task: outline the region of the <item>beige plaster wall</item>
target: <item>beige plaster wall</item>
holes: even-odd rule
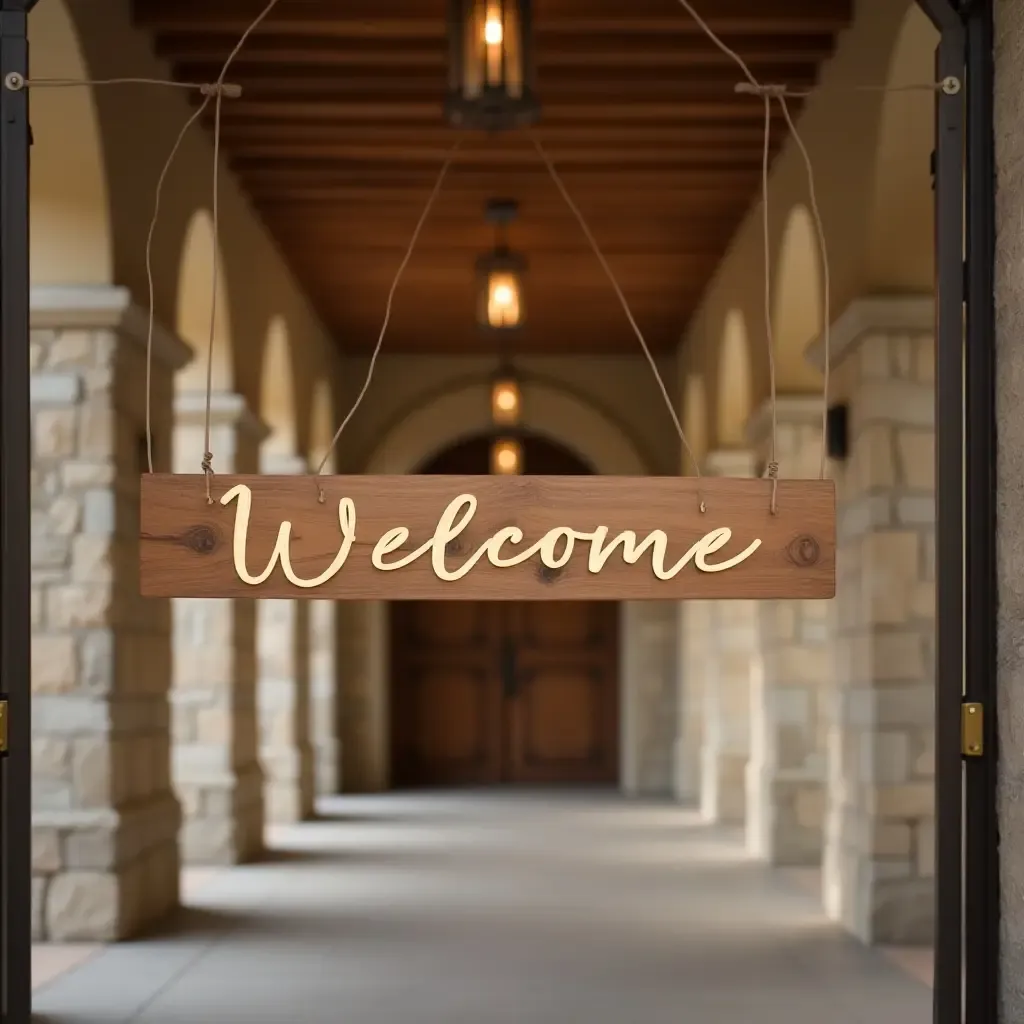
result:
[[[157,86],[121,85],[82,89],[37,89],[32,96],[35,148],[33,156],[33,283],[38,284],[76,284],[115,283],[129,288],[136,301],[146,306],[148,290],[144,256],[158,178],[177,136],[193,109],[184,91]],[[287,325],[294,386],[294,407],[309,411],[314,381],[335,378],[335,347],[228,168],[221,166],[220,221],[222,331],[230,334],[233,385],[265,419],[270,411],[259,408],[263,354],[272,322],[278,316]],[[47,0],[30,15],[31,73],[38,77],[170,77],[169,67],[154,56],[148,36],[132,27],[130,0]],[[213,137],[197,124],[184,140],[165,185],[152,255],[156,319],[180,330],[194,347],[208,308],[209,288],[193,287],[194,308],[181,309],[182,285],[204,270],[189,271],[182,257],[197,213],[211,208],[213,181]],[[304,417],[296,426],[296,444],[304,451],[309,443],[309,423]],[[198,248],[197,257],[208,269],[213,255]],[[200,357],[205,385],[205,350]]]
[[[608,420],[638,454],[647,472],[671,476],[679,470],[679,439],[647,361],[641,356],[595,356],[582,359],[565,356],[531,356],[515,359],[515,365],[524,380],[524,414],[529,417],[527,392],[531,381],[574,397]],[[336,452],[340,471],[361,471],[371,466],[371,453],[377,450],[382,439],[416,409],[427,407],[441,395],[485,383],[497,365],[490,352],[479,356],[457,357],[382,355],[363,403],[339,442]],[[340,377],[338,418],[345,416],[366,375],[367,359],[350,357],[343,359]],[[470,419],[469,409],[448,412],[456,421],[439,424],[438,448],[480,429],[480,418]],[[664,358],[658,366],[674,402],[678,403],[675,358]],[[555,438],[566,443],[564,432]],[[487,415],[486,403],[478,412]]]
[[[912,0],[860,0],[852,26],[840,38],[836,54],[823,68],[819,89],[808,100],[796,124],[814,165],[816,191],[827,243],[833,317],[859,295],[930,291],[933,282],[932,207],[929,173],[934,94],[926,86],[934,81],[933,56],[938,34]],[[727,445],[769,393],[762,205],[758,196],[738,230],[682,340],[688,366],[705,378],[712,447]],[[791,394],[819,391],[821,376],[802,356],[821,328],[820,263],[808,215],[809,191],[804,161],[791,138],[775,161],[770,176],[769,222],[774,346],[778,391]],[[748,368],[750,403],[737,400],[735,340],[738,322],[746,328]],[[912,83],[925,87],[915,91],[864,90],[861,86],[906,85]]]

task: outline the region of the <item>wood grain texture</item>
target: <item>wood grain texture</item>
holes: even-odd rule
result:
[[[216,476],[212,484],[213,505],[207,502],[203,476],[156,474],[142,477],[140,527],[140,588],[145,597],[294,598],[349,600],[583,600],[832,598],[835,592],[835,496],[832,481],[779,481],[777,515],[770,512],[770,480],[621,477],[338,476],[320,478],[285,476]],[[429,540],[446,505],[462,493],[477,496],[477,512],[457,539],[448,545],[446,567],[453,571],[500,528],[518,525],[527,547],[556,526],[588,532],[605,525],[612,536],[634,530],[641,541],[653,529],[668,534],[667,565],[677,561],[702,535],[725,526],[734,532],[731,542],[709,561],[724,561],[760,538],[762,546],[744,563],[722,572],[700,572],[691,563],[669,581],[655,577],[649,552],[629,566],[618,548],[597,575],[587,570],[589,544],[577,541],[572,557],[562,569],[550,569],[535,558],[518,566],[499,568],[482,559],[462,580],[442,581],[432,571],[429,553],[405,568],[384,572],[371,565],[371,551],[384,533],[402,525],[410,530],[409,542],[387,557],[390,562]],[[296,574],[309,579],[330,566],[341,544],[337,505],[346,496],[356,503],[355,541],[344,567],[324,585],[309,590],[292,585],[277,568],[263,584],[247,585],[236,573],[231,549],[237,505],[222,506],[219,499],[239,483],[252,489],[252,505],[246,558],[249,572],[258,575],[268,564],[282,521],[292,522],[291,558]]]
[[[521,204],[508,241],[538,269],[527,277],[528,320],[516,340],[517,353],[636,352],[636,340],[586,240],[524,132],[475,133],[452,129],[443,114],[449,60],[446,0],[282,0],[248,39],[232,63],[229,79],[244,91],[222,109],[223,151],[321,318],[351,353],[372,351],[393,275],[454,139],[466,139],[425,225],[398,293],[387,339],[387,353],[476,353],[481,342],[475,324],[474,258],[494,245],[483,207],[489,198],[510,196]],[[533,0],[533,44],[542,114],[536,130],[607,255],[650,347],[671,353],[737,228],[760,188],[765,113],[760,98],[734,92],[742,75],[675,0]],[[855,9],[852,0],[703,0],[700,13],[761,80],[811,90]],[[179,81],[213,81],[266,0],[130,0],[135,21]],[[617,265],[615,249],[656,259],[659,273]],[[781,110],[772,105],[771,153],[783,144],[789,131]],[[552,239],[574,251],[563,261],[545,259]],[[548,309],[573,312],[570,329]],[[789,110],[796,118],[804,101],[793,98]],[[208,107],[203,120],[211,131],[214,111]]]

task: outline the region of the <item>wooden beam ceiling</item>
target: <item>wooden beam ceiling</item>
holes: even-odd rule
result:
[[[447,56],[445,0],[281,0],[272,15],[251,35],[227,76],[245,91],[222,108],[222,139],[231,164],[300,281],[346,351],[364,351],[375,345],[389,286],[442,163],[458,138],[464,140],[398,291],[386,351],[486,351],[493,346],[474,325],[474,262],[494,241],[482,211],[489,197],[518,199],[520,212],[510,240],[529,260],[526,288],[528,320],[515,345],[533,351],[599,352],[636,351],[636,342],[609,283],[525,132],[489,136],[455,132],[443,119]],[[733,91],[741,75],[731,60],[712,44],[676,0],[534,0],[541,121],[535,131],[596,235],[653,348],[672,348],[746,209],[757,198],[763,154],[763,107],[759,100]],[[746,60],[759,80],[809,90],[851,16],[851,0],[696,0],[703,17]],[[134,18],[181,81],[213,81],[239,38],[265,6],[265,0],[133,0]],[[785,123],[774,112],[772,155],[784,141]]]

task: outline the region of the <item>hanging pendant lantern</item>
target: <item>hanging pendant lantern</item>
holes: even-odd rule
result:
[[[513,373],[509,371],[499,373],[492,382],[491,401],[491,415],[492,423],[497,427],[515,427],[519,425],[521,414],[521,394],[518,381]]]
[[[539,117],[539,108],[535,94],[530,0],[449,0],[450,70],[446,114],[450,123],[457,127],[493,131],[532,125]]]
[[[523,471],[523,451],[521,443],[518,438],[509,436],[498,438],[493,442],[491,452],[491,474],[496,475],[521,475]]]
[[[486,209],[487,219],[497,227],[497,235],[494,249],[477,260],[477,320],[483,328],[498,332],[518,329],[525,321],[525,305],[523,291],[523,276],[527,268],[526,260],[507,246],[506,227],[517,215],[517,204],[510,200],[491,200]]]

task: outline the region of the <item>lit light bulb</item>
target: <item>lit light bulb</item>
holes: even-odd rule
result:
[[[515,409],[517,403],[515,395],[509,387],[499,390],[497,397],[497,406],[503,411],[511,411]]]
[[[484,35],[485,43],[489,46],[499,46],[503,41],[503,27],[501,21],[495,17],[490,17],[485,24]]]
[[[502,440],[496,442],[492,450],[492,472],[501,475],[517,475],[522,471],[521,448],[515,440]]]
[[[514,272],[501,271],[490,274],[487,286],[486,309],[487,323],[496,328],[518,326],[521,320],[521,296],[519,283]]]

